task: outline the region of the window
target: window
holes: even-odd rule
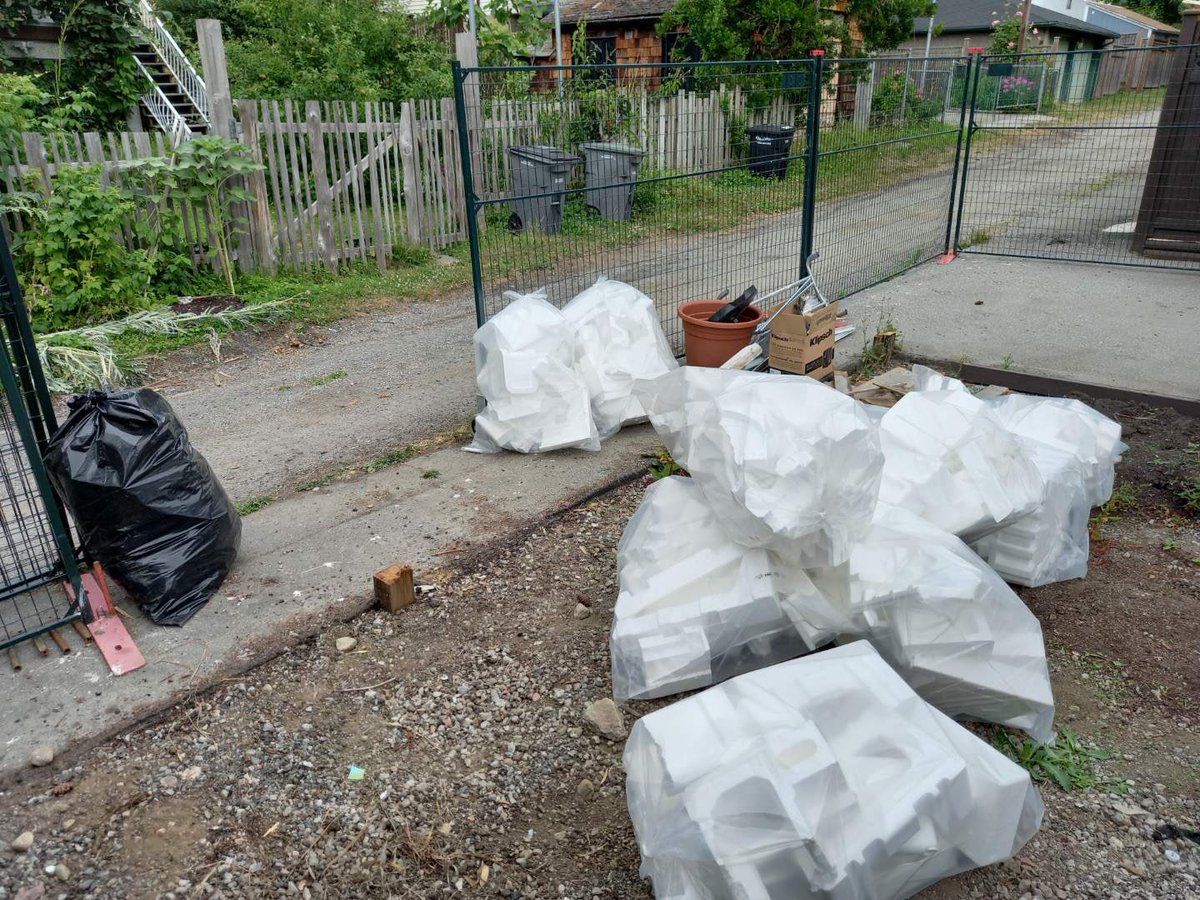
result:
[[[616,36],[588,36],[585,42],[584,57],[589,65],[611,65],[617,62]],[[616,72],[612,70],[593,70],[578,74],[588,79],[610,83],[616,82]]]

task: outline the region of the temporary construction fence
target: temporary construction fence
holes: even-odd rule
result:
[[[1178,209],[1200,208],[1200,189],[1186,154],[1174,162],[1175,172],[1151,165],[1156,136],[1168,136],[1182,148],[1200,143],[1200,90],[1181,95],[1184,108],[1171,122],[1161,121],[1164,91],[1106,93],[1088,103],[1060,104],[1048,116],[1029,111],[1002,116],[988,115],[972,104],[963,151],[963,175],[955,226],[955,246],[972,253],[1143,266],[1198,268],[1200,264],[1181,257],[1159,259],[1138,249],[1133,239],[1144,198],[1166,187]],[[1060,72],[1064,91],[1082,90],[1093,96],[1106,70],[1157,71],[1169,60],[1180,88],[1200,66],[1200,45],[1186,44],[1171,48],[1117,49],[1066,54],[1037,54],[1036,59]],[[981,57],[980,72],[1024,64],[1033,54],[1014,58]],[[982,77],[971,88],[976,102],[988,85]]]
[[[659,302],[668,338],[678,347],[681,333],[672,313],[677,303],[755,284],[763,293],[796,281],[815,241],[822,249],[825,280],[842,295],[942,252],[953,181],[949,172],[959,142],[968,71],[966,58],[829,60],[815,56],[804,60],[551,67],[533,68],[455,67],[460,143],[468,194],[478,317],[481,323],[503,305],[503,292],[545,287],[556,302],[574,296],[601,273],[635,285]],[[520,130],[496,144],[484,122],[508,119],[513,108],[523,109]],[[902,202],[880,209],[864,188],[904,182]],[[917,178],[931,157],[943,158],[947,167],[935,178]],[[824,221],[812,215],[818,198],[831,201]]]
[[[4,387],[0,404],[0,649],[84,617],[86,606],[75,553],[64,517],[51,488],[41,459],[48,434],[55,426],[54,412],[40,370],[6,238],[0,228],[0,317],[4,326],[0,341],[0,383]]]
[[[820,250],[820,276],[832,295],[844,296],[957,248],[1004,252],[1005,239],[1018,255],[1163,265],[1132,253],[1129,237],[1147,175],[1162,90],[1106,92],[1111,84],[1153,83],[1170,61],[1178,78],[1192,46],[929,58],[886,57],[545,67],[455,67],[455,89],[479,323],[503,306],[505,292],[546,288],[552,302],[563,303],[601,274],[633,284],[657,301],[668,338],[678,350],[682,335],[674,312],[679,303],[755,285],[763,294],[798,280],[811,249]],[[1062,224],[1087,235],[1085,240],[1059,237]],[[497,137],[493,122],[515,123]]]

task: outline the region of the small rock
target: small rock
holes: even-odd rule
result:
[[[33,844],[34,840],[34,834],[30,831],[25,831],[12,841],[10,846],[13,851],[19,853],[24,853],[29,851]]]
[[[438,254],[433,258],[437,265],[445,267],[452,267],[458,264],[458,260],[454,257],[444,254]]]
[[[1130,817],[1145,816],[1149,815],[1147,812],[1139,807],[1119,802],[1114,802],[1113,809],[1119,814]]]
[[[1173,863],[1179,863],[1181,860],[1181,854],[1177,851],[1173,849],[1168,849],[1163,853],[1168,862]]]
[[[581,603],[577,603],[574,609],[574,618],[578,620],[583,620],[589,618],[592,612],[589,607]]]
[[[1140,865],[1130,860],[1124,860],[1121,864],[1123,868],[1131,874],[1141,878],[1149,877],[1146,869]]]
[[[356,638],[348,636],[337,638],[335,646],[338,651],[343,653],[353,651],[357,646],[358,642]]]
[[[576,791],[577,795],[581,800],[590,801],[595,796],[596,790],[594,783],[588,779],[583,779],[579,784]]]
[[[614,741],[624,740],[627,734],[622,713],[611,698],[603,698],[592,703],[585,709],[584,716],[587,723],[602,736]]]
[[[45,895],[45,887],[43,883],[39,881],[31,885],[24,887],[17,891],[14,900],[41,900]]]
[[[1122,840],[1114,836],[1109,838],[1109,842],[1110,846],[1114,848],[1119,850],[1124,848],[1124,844]]]
[[[179,778],[173,775],[166,775],[160,781],[160,786],[165,790],[174,790],[178,788],[179,784]]]
[[[53,873],[55,877],[64,882],[69,880],[71,876],[71,872],[67,865],[60,862],[54,868]]]
[[[185,781],[194,781],[199,778],[202,772],[201,766],[193,765],[183,770],[180,777]]]
[[[55,755],[52,748],[44,744],[33,749],[30,755],[29,762],[32,767],[42,767],[50,765],[54,760]]]

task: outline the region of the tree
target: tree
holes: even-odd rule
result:
[[[681,0],[664,16],[659,28],[660,34],[687,29],[677,45],[685,51],[694,47],[705,60],[781,59],[806,57],[812,49],[833,50],[847,56],[859,50],[871,52],[893,48],[912,35],[915,17],[931,14],[932,6],[929,0],[848,0],[846,17],[855,22],[861,35],[861,46],[853,47],[849,29],[842,16],[828,14],[821,5],[811,0]]]
[[[549,35],[550,27],[544,19],[546,4],[540,0],[473,0],[476,4],[477,31],[480,63],[486,65],[511,65],[516,60],[528,57],[530,48],[542,45]],[[468,20],[467,0],[441,0],[435,5],[430,5],[428,13],[431,20],[449,29],[463,29]]]
[[[172,31],[184,46],[194,47],[196,18],[216,18],[222,20],[232,89],[236,96],[255,98],[403,101],[407,99],[449,96],[452,89],[449,71],[450,50],[442,35],[405,12],[384,10],[378,0],[159,0],[160,14],[169,19]]]
[[[42,96],[35,109],[43,127],[88,130],[104,130],[119,126],[147,86],[143,77],[138,71],[132,55],[136,39],[135,15],[130,0],[12,0],[0,4],[0,31],[10,31],[45,16],[60,26],[59,58],[54,60],[23,60],[14,64],[14,69],[35,79]]]
[[[1112,0],[1117,5],[1122,6],[1165,23],[1174,25],[1180,23],[1182,16],[1182,0],[1149,0],[1149,2],[1139,2],[1139,0]]]

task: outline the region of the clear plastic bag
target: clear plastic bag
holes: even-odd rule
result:
[[[847,573],[812,573],[816,584],[830,600],[846,609],[852,622],[849,637],[867,639],[916,692],[947,715],[1021,728],[1041,743],[1052,737],[1054,702],[1039,621],[1004,581],[959,539],[909,512],[881,504],[869,533],[852,550]]]
[[[878,426],[885,459],[879,500],[907,509],[967,541],[973,541],[1034,511],[1043,500],[1045,489],[1040,473],[1021,444],[995,418],[984,403],[962,389],[910,392],[885,413]]]
[[[1084,466],[1073,454],[1039,441],[1022,440],[1046,483],[1046,495],[1043,502],[1034,512],[972,544],[972,549],[1009,583],[1035,587],[1055,582],[1085,577],[1088,570],[1090,501],[1085,483]]]
[[[624,754],[629,809],[642,857],[641,875],[651,878],[657,900],[810,900],[886,900],[909,897],[943,877],[1012,857],[1040,827],[1044,806],[1026,771],[920,699],[865,642],[860,642],[746,674],[642,717],[633,727]]]
[[[619,700],[655,698],[706,686],[739,674],[794,658],[828,642],[849,625],[842,613],[830,605],[801,568],[786,563],[771,551],[747,548],[732,542],[721,528],[693,479],[671,476],[652,485],[624,531],[618,550],[619,589],[610,644],[614,697]]]
[[[876,428],[858,402],[809,378],[684,366],[651,382],[637,382],[634,390],[675,460],[690,472],[728,535],[740,545],[777,550],[796,564],[807,566],[835,565],[845,560],[852,542],[866,532],[876,502],[883,459]]]
[[[597,451],[601,446],[592,416],[588,388],[575,370],[575,342],[564,315],[546,300],[544,290],[533,294],[515,296],[507,306],[478,329],[474,337],[477,388],[487,404],[475,419],[475,439],[467,449],[476,452],[498,452],[505,449],[523,453],[544,452],[571,447]]]
[[[1013,393],[985,401],[993,414],[1012,433],[1046,444],[1076,456],[1083,466],[1086,495],[1090,506],[1098,506],[1108,501],[1113,491],[1116,464],[1128,447],[1121,440],[1121,425],[1080,401],[1067,398],[1046,398]]]
[[[577,295],[561,310],[575,337],[575,367],[589,389],[593,416],[601,441],[615,434],[622,426],[644,421],[647,414],[632,393],[633,381],[640,379],[653,379],[677,368],[678,364],[662,331],[658,313],[651,299],[631,285],[601,277],[594,285]]]

